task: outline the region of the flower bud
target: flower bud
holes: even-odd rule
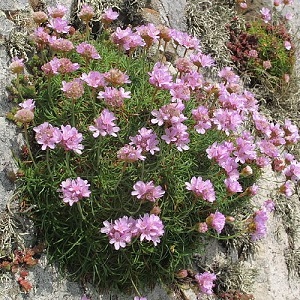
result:
[[[16,122],[19,122],[24,124],[26,123],[30,123],[34,118],[34,114],[31,110],[27,109],[19,109],[14,116]]]

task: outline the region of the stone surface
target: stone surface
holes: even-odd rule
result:
[[[28,0],[10,0],[4,1],[6,0],[1,0],[0,3],[0,10],[9,11],[19,10],[23,10],[29,7],[29,3]]]

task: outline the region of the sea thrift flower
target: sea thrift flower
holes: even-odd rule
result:
[[[95,137],[95,138],[99,136],[99,134],[102,136],[106,136],[107,134],[116,137],[116,133],[121,129],[114,124],[114,120],[116,120],[116,118],[113,113],[108,110],[109,109],[104,109],[98,118],[94,120],[95,124],[95,126],[89,126],[89,130],[93,132],[93,137]]]
[[[170,127],[165,129],[165,135],[161,135],[161,139],[166,141],[167,144],[174,143],[176,147],[179,151],[188,150],[189,150],[189,148],[188,144],[190,141],[189,137],[189,133],[185,130],[189,129],[184,124],[180,123],[176,123]]]
[[[204,106],[200,106],[196,109],[193,109],[192,112],[192,116],[195,121],[196,121],[196,126],[195,124],[194,128],[197,132],[201,134],[205,134],[206,130],[210,129],[212,125],[211,122],[211,117],[210,119],[208,108]]]
[[[203,87],[204,79],[202,74],[195,70],[193,71],[188,72],[190,73],[185,73],[182,77],[182,81],[192,90],[194,90],[198,88],[202,88]]]
[[[199,233],[204,233],[208,231],[208,227],[206,223],[207,222],[202,222],[198,223],[198,229],[197,229]]]
[[[69,82],[62,81],[63,88],[62,86],[61,90],[63,91],[66,98],[74,99],[78,99],[79,98],[83,95],[84,91],[84,88],[82,82],[79,78],[75,78],[75,79]]]
[[[33,34],[31,36],[34,41],[41,47],[44,45],[49,43],[50,36],[46,30],[46,28],[44,27],[39,27],[35,29]]]
[[[135,296],[133,300],[148,300],[146,299],[148,298],[144,297]]]
[[[100,91],[97,98],[100,99],[104,99],[105,103],[113,107],[119,107],[123,106],[124,99],[128,99],[132,96],[130,96],[131,92],[129,91],[124,92],[126,91],[122,87],[118,89],[113,87],[105,87],[105,89],[104,91]]]
[[[238,181],[234,179],[230,178],[226,178],[224,181],[227,191],[230,194],[234,194],[239,192],[243,192],[242,187]]]
[[[159,36],[160,31],[158,30],[154,24],[150,23],[146,25],[142,25],[135,28],[137,33],[140,35],[145,42],[147,48],[149,48],[153,43],[158,42]]]
[[[220,234],[225,225],[226,218],[225,217],[223,214],[217,211],[216,213],[212,213],[206,218],[206,222],[208,226],[213,228],[214,229]]]
[[[213,115],[213,122],[217,127],[218,130],[221,130],[225,132],[228,137],[231,131],[235,132],[242,123],[243,121],[241,114],[234,110],[224,109],[220,108],[215,111]]]
[[[288,145],[292,144],[296,144],[300,139],[299,131],[297,126],[292,124],[290,120],[285,120],[285,122],[283,126],[284,134],[285,134],[284,137],[285,140]]]
[[[251,195],[249,196],[254,196],[258,193],[259,187],[255,184],[253,184],[253,185],[247,188],[246,190],[247,194]]]
[[[298,161],[294,160],[295,161],[292,161],[290,165],[288,165],[284,172],[283,172],[287,179],[292,180],[294,182],[298,182],[300,179],[300,163]]]
[[[42,150],[46,150],[47,148],[54,149],[59,142],[60,144],[60,142],[62,138],[59,128],[53,126],[47,122],[44,122],[44,123],[38,126],[33,128],[33,129],[36,133],[35,137],[38,144],[42,145]]]
[[[190,98],[190,91],[189,87],[182,81],[183,80],[177,79],[175,83],[173,83],[171,88],[170,89],[170,93],[172,96],[171,102],[176,102],[177,100],[181,100],[188,101]]]
[[[270,199],[269,199],[265,201],[264,200],[263,207],[266,211],[270,213],[271,212],[275,210],[275,203]]]
[[[23,64],[24,59],[19,59],[18,57],[14,57],[12,60],[12,62],[9,67],[10,71],[15,74],[19,74],[23,72],[24,70],[24,62]]]
[[[119,15],[119,13],[112,10],[112,8],[107,8],[109,9],[105,10],[101,17],[102,22],[108,24],[117,19]]]
[[[121,160],[128,162],[133,162],[139,160],[145,160],[146,157],[142,155],[142,149],[137,149],[134,147],[130,145],[126,145],[120,149],[117,153],[117,157]]]
[[[194,65],[196,65],[198,67],[210,67],[214,65],[215,63],[214,59],[209,55],[206,55],[201,52],[198,52],[198,53],[190,55],[190,59]]]
[[[267,232],[267,228],[266,225],[268,218],[267,213],[265,209],[263,209],[256,211],[254,214],[252,222],[248,225],[248,228],[251,234],[251,239],[254,241],[261,239],[266,236]]]
[[[64,74],[73,72],[79,69],[79,67],[80,67],[78,63],[73,63],[67,58],[63,58],[59,59],[56,57],[54,57],[51,61],[43,65],[41,68],[47,75],[59,74]]]
[[[155,152],[161,150],[156,146],[160,143],[158,142],[156,133],[154,133],[152,129],[147,129],[143,127],[139,131],[138,129],[139,134],[133,137],[128,138],[132,141],[128,144],[133,145],[134,145],[138,148],[143,150],[141,151],[150,152],[153,156]]]
[[[159,242],[160,244],[160,238],[164,233],[164,226],[159,216],[151,214],[152,215],[146,214],[145,215],[136,220],[136,227],[140,236],[140,241],[142,241],[146,239],[148,241],[152,241],[155,247]]]
[[[287,197],[289,197],[293,195],[294,191],[293,186],[294,188],[294,185],[291,180],[290,182],[289,180],[287,181],[279,188],[279,192],[283,194]]]
[[[67,7],[62,5],[58,5],[55,7],[49,7],[48,10],[49,15],[53,18],[61,18],[65,15],[67,11]]]
[[[190,59],[189,59],[185,57],[180,57],[175,61],[175,65],[179,72],[183,73],[187,73],[193,70],[192,69],[193,64]]]
[[[75,127],[71,127],[70,125],[63,126],[62,124],[61,129],[61,139],[60,144],[66,151],[70,151],[73,150],[76,154],[81,154],[84,147],[81,143],[82,139],[83,139],[82,134],[78,132],[78,131]]]
[[[163,124],[170,125],[174,125],[178,123],[180,123],[186,120],[187,119],[182,113],[183,109],[184,111],[185,105],[181,102],[179,101],[175,103],[171,103],[163,106],[158,110],[154,110],[150,113],[156,118],[151,119],[151,123],[153,124],[157,124],[158,126],[162,126]]]
[[[51,28],[58,33],[68,33],[71,26],[69,26],[67,21],[63,19],[59,18],[52,18],[54,19],[50,19],[49,23],[46,25],[50,28]]]
[[[216,275],[213,273],[208,272],[204,272],[204,273],[195,275],[195,278],[199,286],[201,293],[209,295],[213,294],[212,288],[216,285],[212,282],[217,279]]]
[[[68,52],[75,48],[73,44],[70,40],[62,38],[57,38],[54,36],[50,36],[48,40],[50,48],[55,51]]]
[[[227,83],[238,83],[240,77],[233,72],[231,67],[226,67],[222,69],[218,72],[218,75],[219,77],[224,79]]]
[[[292,46],[290,42],[288,41],[284,41],[284,46],[287,50],[291,50]]]
[[[88,74],[84,73],[81,75],[80,79],[84,81],[88,86],[95,88],[104,87],[106,86],[106,82],[103,74],[97,71],[90,71]]]
[[[157,88],[165,89],[169,89],[172,85],[172,79],[173,79],[168,69],[168,67],[159,62],[157,62],[154,66],[152,72],[148,72],[148,73],[150,76],[149,80],[150,84],[156,87]]]
[[[134,191],[131,192],[132,197],[133,196],[135,196],[139,199],[143,200],[147,200],[151,202],[155,202],[155,201],[163,196],[165,192],[166,191],[162,190],[161,186],[154,186],[153,181],[148,182],[146,183],[142,181],[139,181],[135,183],[133,187]]]
[[[24,109],[27,109],[33,112],[35,108],[35,101],[32,100],[34,99],[28,99],[19,104],[20,107]]]
[[[122,85],[126,83],[131,83],[127,74],[117,69],[112,69],[105,73],[104,72],[104,77],[107,83],[113,85],[113,86],[117,86]]]
[[[215,200],[215,193],[214,188],[210,180],[205,180],[207,181],[202,180],[202,177],[192,177],[191,182],[185,182],[186,188],[188,190],[192,191],[196,197],[200,197],[209,202],[214,202]]]
[[[262,20],[266,23],[268,23],[271,19],[271,13],[269,9],[264,7],[260,10]]]
[[[34,113],[29,109],[23,108],[19,110],[18,110],[14,116],[15,121],[17,122],[24,123],[22,124],[30,123],[34,118]]]
[[[248,52],[248,56],[251,58],[257,58],[258,57],[258,53],[257,50],[253,49],[252,49]]]
[[[33,12],[33,19],[35,23],[39,25],[47,21],[48,19],[48,17],[44,12],[40,11],[36,11],[38,12]]]
[[[79,13],[78,12],[78,17],[83,21],[87,23],[93,18],[95,14],[94,11],[93,7],[87,4],[83,4],[81,9]]]
[[[100,55],[99,54],[94,46],[86,42],[81,42],[76,48],[76,52],[82,55],[84,58],[89,59],[101,59]]]
[[[268,60],[267,61],[263,61],[263,68],[266,70],[271,68],[272,66],[271,62]]]
[[[65,203],[67,203],[71,206],[83,198],[87,198],[90,196],[91,192],[89,189],[90,184],[89,184],[87,180],[84,180],[79,177],[76,178],[78,179],[71,179],[69,178],[62,182],[60,186],[62,187],[58,191],[62,193],[61,197]]]
[[[135,226],[136,225],[136,221],[131,217],[124,216],[124,217],[118,219],[113,222],[104,221],[103,223],[104,227],[103,226],[100,230],[101,233],[105,233],[109,238],[109,243],[114,245],[115,250],[119,250],[120,248],[124,248],[131,242],[132,238],[133,237],[137,235],[137,230]]]

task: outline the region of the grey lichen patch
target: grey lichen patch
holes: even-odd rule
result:
[[[199,38],[201,42],[202,51],[206,53],[210,53],[216,61],[219,67],[222,67],[232,65],[230,58],[230,52],[226,46],[229,38],[229,34],[226,26],[236,14],[234,7],[234,1],[228,1],[218,0],[214,1],[200,0],[188,0],[188,2],[186,14],[188,31]]]

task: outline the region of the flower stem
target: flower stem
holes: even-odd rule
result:
[[[35,168],[36,166],[36,164],[32,154],[29,142],[28,133],[27,126],[29,125],[25,124],[24,125],[24,130],[25,142],[26,142],[29,154],[30,157],[34,165]]]

